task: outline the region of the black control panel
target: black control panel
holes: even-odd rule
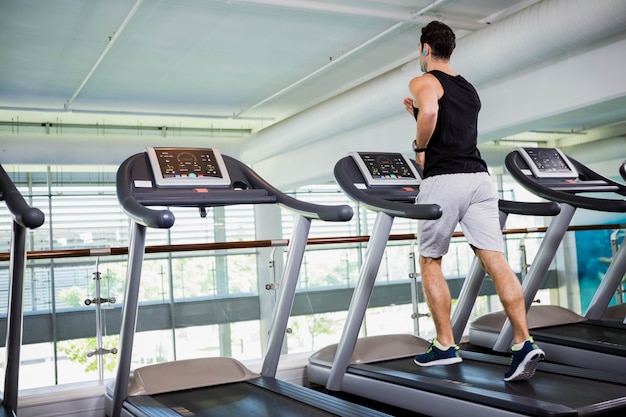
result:
[[[192,186],[213,188],[229,187],[231,183],[223,158],[218,150],[209,148],[167,148],[149,147],[147,151],[157,187],[187,187]]]
[[[406,157],[400,153],[366,152],[352,152],[350,154],[361,171],[362,175],[368,186],[386,186],[401,185],[418,186],[421,181],[421,177],[415,168],[414,164]]]
[[[538,178],[577,178],[578,174],[577,170],[564,154],[559,150],[555,148],[532,148],[521,148],[518,150],[527,163],[534,176]]]
[[[626,212],[626,186],[607,178],[571,157],[566,156],[556,148],[518,148],[508,154],[505,159],[505,166],[512,177],[528,190],[543,198],[560,203],[565,203],[577,208],[608,212]],[[592,195],[592,193],[607,193],[602,195]]]

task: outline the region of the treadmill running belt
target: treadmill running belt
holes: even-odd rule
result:
[[[503,376],[510,358],[501,356],[478,354],[462,351],[463,363],[445,366],[421,367],[414,364],[412,358],[406,358],[364,365],[352,365],[349,369],[350,373],[435,393],[527,415],[540,416],[626,416],[626,380],[606,382],[594,379],[594,371],[575,369],[576,375],[571,375],[556,373],[566,368],[560,365],[541,363],[536,375],[530,381],[504,382]],[[484,361],[488,356],[490,361]]]
[[[175,415],[199,417],[249,416],[252,417],[285,417],[308,416],[328,416],[329,414],[314,407],[281,395],[275,394],[251,384],[243,382],[190,390],[154,395],[150,397],[162,404],[175,413],[169,415]]]
[[[127,399],[128,404],[150,416],[167,417],[294,417],[310,416],[315,417],[341,416],[346,417],[391,417],[387,414],[320,393],[314,390],[272,378],[260,377],[244,382],[240,382],[147,396],[132,396]]]
[[[565,342],[572,347],[591,350],[602,353],[623,356],[626,354],[626,326],[619,324],[603,324],[599,322],[588,321],[584,322],[531,329],[531,333],[537,341],[544,341],[559,344]]]

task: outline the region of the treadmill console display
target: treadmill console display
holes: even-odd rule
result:
[[[555,148],[519,148],[518,151],[526,162],[533,175],[537,178],[578,178],[578,173],[574,166],[561,151]]]
[[[422,179],[411,161],[401,153],[361,152],[352,152],[351,155],[362,173],[365,180],[368,186],[382,186],[405,185],[418,186]]]
[[[171,188],[182,187],[213,187],[222,188],[229,187],[231,182],[222,157],[218,150],[209,148],[169,148],[161,147],[157,148],[149,147],[147,151],[157,187],[167,187]]]

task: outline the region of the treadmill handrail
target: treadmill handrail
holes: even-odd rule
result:
[[[318,219],[326,221],[348,221],[353,218],[354,210],[348,205],[323,205],[302,201],[285,194],[268,183],[252,169],[238,160],[223,154],[224,159],[229,161],[238,166],[246,173],[247,178],[253,187],[267,190],[272,195],[276,197],[278,204],[304,217],[312,219]]]
[[[624,160],[621,164],[619,168],[619,171],[622,178],[626,181],[626,160]]]
[[[344,192],[352,199],[358,202],[365,207],[373,211],[386,213],[391,216],[418,219],[436,219],[440,218],[442,214],[442,210],[440,206],[436,204],[415,204],[392,201],[370,195],[357,188],[353,182],[348,180],[347,176],[341,175],[342,170],[345,170],[348,163],[354,163],[352,157],[348,156],[339,160],[334,167],[334,175],[337,182]]]
[[[500,212],[501,211],[508,214],[514,214],[536,216],[555,216],[559,214],[561,210],[560,205],[556,202],[552,201],[544,202],[522,202],[506,200],[499,200],[498,204]]]
[[[35,229],[41,226],[45,220],[45,215],[40,209],[32,207],[27,203],[21,193],[16,188],[13,182],[1,165],[0,166],[0,199],[5,201],[7,207],[17,223],[26,228]]]
[[[539,196],[549,200],[568,204],[574,207],[597,211],[612,212],[626,212],[626,198],[622,200],[594,197],[579,196],[573,192],[569,192],[557,190],[542,185],[540,181],[535,181],[532,176],[524,173],[525,166],[525,162],[517,150],[514,150],[507,155],[505,159],[505,165],[511,176],[525,188]],[[575,166],[578,171],[580,176],[586,177],[592,180],[601,179],[608,185],[615,187],[615,191],[609,191],[622,195],[626,195],[626,186],[599,175],[574,159],[568,156],[568,158]],[[607,192],[607,189],[599,189],[598,192]],[[594,191],[586,188],[585,192],[592,192]],[[584,192],[579,190],[577,192]]]
[[[348,205],[323,205],[302,201],[285,194],[269,184],[247,165],[227,155],[223,155],[224,160],[228,167],[239,169],[253,190],[265,190],[267,194],[255,194],[253,198],[244,200],[244,196],[251,194],[245,190],[237,191],[226,189],[215,191],[219,198],[214,205],[220,205],[243,203],[272,204],[276,203],[289,210],[310,219],[319,219],[327,221],[349,221],[354,215],[353,209]],[[143,158],[148,163],[144,152],[127,158],[120,166],[117,173],[116,184],[118,200],[124,212],[139,224],[154,228],[171,228],[175,221],[175,216],[169,209],[151,209],[146,205],[169,205],[166,198],[158,202],[147,198],[140,201],[133,195],[133,178],[132,174],[133,166]],[[184,205],[202,207],[211,206],[210,193],[198,194],[198,201],[184,200],[189,196],[181,196]],[[237,196],[229,201],[226,195]],[[174,203],[176,197],[172,197],[170,202]],[[239,196],[242,201],[236,201]]]
[[[168,228],[172,227],[175,221],[175,216],[170,210],[155,210],[144,206],[135,199],[132,194],[132,178],[131,174],[132,168],[135,162],[144,157],[144,154],[136,154],[123,161],[116,174],[116,192],[119,203],[125,213],[136,222],[142,225],[153,228]]]

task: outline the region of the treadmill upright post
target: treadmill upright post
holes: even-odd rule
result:
[[[585,314],[585,318],[593,320],[600,320],[615,293],[615,290],[619,285],[626,273],[626,245],[622,244],[608,268],[606,273],[593,297]],[[626,317],[624,322],[626,325]]]
[[[123,403],[127,397],[134,337],[138,311],[138,301],[142,266],[145,248],[145,239],[147,227],[138,223],[133,221],[131,227],[126,282],[120,338],[119,359],[114,389],[111,417],[121,417],[121,412]]]
[[[289,244],[286,262],[279,285],[280,285],[278,302],[275,307],[268,344],[262,366],[261,375],[271,377],[275,377],[276,372],[284,340],[285,333],[293,304],[299,275],[306,246],[311,223],[311,219],[305,217],[300,215],[296,215],[291,238]]]
[[[350,363],[356,344],[364,317],[371,295],[393,223],[395,217],[380,211],[376,217],[371,236],[376,236],[376,239],[370,238],[367,246],[365,259],[361,267],[359,279],[352,297],[341,338],[338,345],[326,386],[329,391],[340,391],[343,377]]]
[[[522,284],[525,297],[526,310],[528,311],[548,271],[550,265],[575,213],[576,208],[569,204],[561,203],[561,212],[551,221],[535,257]],[[513,330],[510,322],[507,318],[493,346],[493,350],[500,352],[507,352],[509,349],[513,340]]]
[[[12,238],[10,250],[10,254],[12,261],[10,264],[10,289],[7,322],[6,367],[5,371],[4,394],[3,404],[13,411],[17,410],[18,402],[18,388],[21,342],[22,338],[23,322],[22,317],[23,309],[24,272],[26,261],[26,228],[14,220],[12,226]]]

